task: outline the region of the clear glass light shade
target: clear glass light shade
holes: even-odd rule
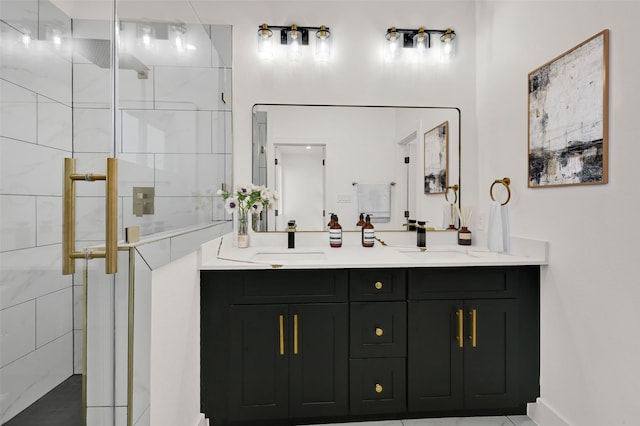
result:
[[[456,34],[449,30],[440,37],[441,42],[440,51],[440,56],[442,60],[448,60],[454,57],[456,53]]]
[[[429,53],[429,34],[424,32],[420,32],[413,36],[413,40],[414,56],[417,58],[426,58]]]
[[[385,57],[388,61],[399,57],[401,51],[402,45],[402,34],[398,32],[394,31],[389,31],[386,36],[387,41],[385,51]]]
[[[260,58],[265,59],[271,59],[273,56],[273,47],[272,38],[273,32],[266,27],[266,25],[263,25],[263,28],[258,30],[258,54]]]
[[[287,44],[289,48],[289,57],[292,59],[296,59],[301,58],[302,54],[302,33],[298,30],[295,27],[287,31]]]
[[[316,42],[315,55],[316,59],[321,61],[325,61],[329,59],[331,55],[331,33],[327,29],[323,27],[322,29],[316,32]]]

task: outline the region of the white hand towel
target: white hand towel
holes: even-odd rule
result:
[[[497,252],[502,252],[504,249],[503,227],[502,210],[500,203],[496,201],[492,201],[490,208],[490,212],[488,226],[488,239],[487,241],[489,250]]]
[[[510,252],[510,223],[508,205],[503,205],[505,206],[501,206],[502,231],[503,245],[503,249],[502,251],[506,253]]]

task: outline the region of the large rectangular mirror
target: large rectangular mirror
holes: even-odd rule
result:
[[[296,220],[297,230],[316,231],[325,229],[331,213],[337,214],[344,230],[355,230],[360,212],[371,214],[377,230],[404,230],[409,219],[428,222],[426,226],[438,229],[449,228],[450,202],[460,202],[460,140],[461,118],[460,109],[453,107],[361,106],[343,105],[256,104],[253,108],[253,183],[269,186],[281,195],[276,204],[263,215],[256,227],[263,231],[283,231],[289,220]],[[430,179],[425,152],[426,140],[433,132],[437,128],[447,148],[440,154],[447,176],[442,178],[448,191],[435,193],[425,190],[425,183]]]

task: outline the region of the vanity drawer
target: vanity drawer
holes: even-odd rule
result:
[[[376,358],[374,359],[350,359],[350,415],[393,413],[406,413],[406,358]]]
[[[350,286],[350,299],[353,301],[372,301],[403,300],[406,298],[406,275],[407,273],[405,269],[352,269],[349,274]]]
[[[517,292],[518,272],[517,267],[483,267],[429,268],[419,268],[411,269],[408,273],[408,298],[412,300],[464,298],[464,299],[483,298],[510,298],[515,297]]]
[[[348,273],[344,270],[279,270],[244,271],[217,271],[211,276],[211,280],[228,288],[230,302],[234,304],[304,303],[347,302]]]
[[[366,302],[350,304],[350,358],[383,357],[402,357],[406,355],[407,337],[407,317],[406,302]]]

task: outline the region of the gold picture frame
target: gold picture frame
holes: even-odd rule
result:
[[[609,30],[605,29],[528,74],[528,188],[534,188],[555,186],[608,184],[608,84]]]
[[[443,194],[447,191],[449,174],[448,165],[449,126],[449,125],[447,120],[432,129],[424,133],[424,194]]]

